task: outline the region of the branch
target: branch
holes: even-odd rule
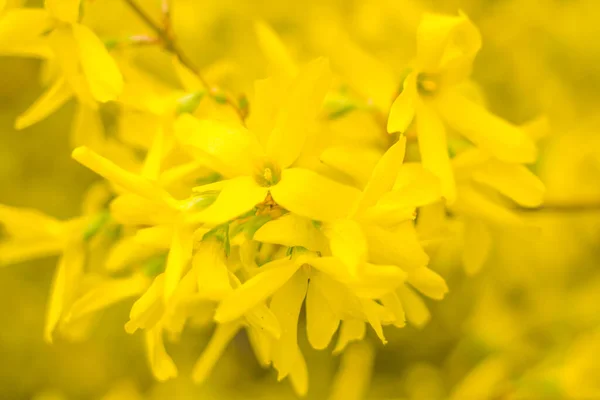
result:
[[[158,24],[137,4],[135,0],[123,0],[132,10],[158,37],[166,50],[174,54],[183,65],[195,73],[211,97],[218,102],[224,102],[233,108],[243,123],[247,113],[236,104],[236,101],[226,94],[216,86],[211,86],[200,73],[198,68],[194,64],[192,60],[188,58],[177,44],[172,34],[171,17],[171,9],[169,0],[162,0],[161,9],[163,16],[163,27]]]

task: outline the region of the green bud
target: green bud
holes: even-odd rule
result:
[[[188,94],[178,99],[177,102],[176,114],[179,115],[186,113],[193,113],[198,107],[205,94],[205,91],[193,92],[195,93]]]

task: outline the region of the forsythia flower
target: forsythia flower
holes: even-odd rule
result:
[[[23,129],[43,119],[59,108],[74,96],[82,103],[82,107],[97,108],[97,102],[103,103],[117,99],[123,87],[123,78],[115,62],[109,54],[103,43],[90,28],[78,22],[80,18],[81,0],[47,0],[44,9],[12,9],[0,18],[0,52],[27,54],[31,53],[32,46],[41,47],[44,51],[33,51],[34,55],[41,55],[48,58],[48,62],[57,64],[60,72],[43,95],[24,113],[17,119],[16,128]],[[25,32],[25,39],[19,39],[14,43],[3,43],[16,37],[20,37],[20,32]]]

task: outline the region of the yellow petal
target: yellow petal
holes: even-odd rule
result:
[[[53,18],[55,18],[63,22],[70,23],[76,23],[79,17],[80,6],[81,0],[45,0],[45,7]]]
[[[307,136],[307,132],[320,110],[326,94],[330,86],[332,77],[328,62],[321,58],[310,63],[302,69],[292,85],[289,89],[278,113],[276,122],[267,143],[266,150],[267,155],[283,169],[289,167],[298,157],[302,151]]]
[[[222,323],[232,321],[240,317],[249,310],[268,298],[288,281],[295,273],[299,267],[296,263],[288,259],[283,259],[270,262],[263,266],[266,270],[259,273],[229,294],[219,305],[215,313],[215,321]]]
[[[100,102],[106,102],[115,100],[119,96],[123,89],[123,78],[117,64],[108,52],[103,43],[90,29],[83,25],[75,24],[72,28],[75,39],[77,43],[79,56],[82,70],[88,82],[90,90],[95,99]]]
[[[166,152],[165,134],[166,134],[164,127],[159,125],[155,129],[155,133],[151,145],[145,158],[141,173],[141,176],[150,180],[157,181],[160,175],[162,166],[162,160]]]
[[[481,46],[481,37],[479,31],[463,13],[458,16],[450,16],[426,13],[422,19],[417,31],[417,64],[428,72],[435,72],[445,69],[457,70],[468,69],[460,78],[464,79],[468,74],[470,65]]]
[[[455,184],[449,156],[445,129],[438,115],[428,105],[422,104],[417,111],[417,132],[422,164],[426,169],[432,172],[435,176],[439,178],[443,194],[449,203],[454,201],[456,194]]]
[[[198,384],[204,382],[229,343],[241,328],[241,321],[235,321],[218,325],[208,344],[194,366],[192,373],[192,378],[194,382]]]
[[[407,319],[414,325],[419,328],[425,326],[429,321],[431,317],[429,310],[423,301],[413,290],[406,286],[402,286],[398,289],[397,293],[405,309]]]
[[[341,325],[340,332],[336,346],[334,350],[334,354],[341,353],[346,347],[350,343],[356,341],[362,341],[366,333],[366,326],[365,322],[360,320],[354,319],[349,319],[343,321]]]
[[[211,300],[219,301],[232,291],[229,279],[229,272],[227,268],[225,256],[225,251],[222,244],[215,240],[203,241],[195,252],[192,264],[197,276],[198,290],[199,294]]]
[[[25,241],[11,240],[5,241],[0,243],[0,267],[2,267],[34,259],[57,255],[63,250],[64,242],[61,240],[49,238],[47,239],[36,239]]]
[[[307,276],[303,273],[296,273],[274,295],[269,306],[279,321],[281,326],[281,337],[274,345],[272,357],[274,366],[278,371],[278,380],[285,378],[293,369],[298,359],[299,351],[297,342],[298,320],[300,312],[307,290]]]
[[[504,120],[490,113],[481,106],[454,92],[448,92],[439,98],[436,104],[441,115],[449,125],[481,149],[503,161],[518,163],[533,163],[537,156],[537,149],[533,139],[526,134],[523,130]]]
[[[20,130],[24,129],[44,119],[57,110],[69,100],[73,96],[73,92],[67,83],[64,78],[59,78],[21,115],[17,119],[15,125],[15,129]]]
[[[463,265],[467,274],[472,275],[476,274],[484,264],[488,257],[491,249],[491,235],[489,230],[482,221],[470,218],[465,221],[464,246],[462,256]]]
[[[362,299],[361,302],[363,306],[363,310],[369,323],[383,344],[387,343],[383,333],[381,317],[379,308],[382,308],[382,306],[372,300]]]
[[[53,55],[52,54],[46,42],[43,41],[42,35],[50,29],[54,22],[47,11],[39,8],[15,8],[1,12],[0,25],[0,54],[5,55],[12,55],[19,54],[49,58]]]
[[[296,361],[293,366],[289,373],[290,383],[291,383],[295,393],[299,397],[303,397],[307,394],[308,388],[308,371],[307,367],[306,362],[299,348],[297,348],[297,354]]]
[[[173,205],[174,201],[170,195],[151,181],[121,168],[109,160],[99,155],[85,146],[74,149],[72,153],[72,157],[81,164],[92,170],[114,184],[142,197],[160,202],[166,202]]]
[[[406,317],[405,313],[404,308],[400,299],[396,292],[390,292],[381,297],[380,300],[382,304],[386,309],[392,313],[395,319],[393,325],[399,328],[405,327],[406,323]]]
[[[155,326],[163,314],[164,310],[163,296],[164,292],[164,273],[157,276],[149,288],[133,305],[130,312],[129,320],[124,327],[127,333],[132,334],[138,329],[149,329]]]
[[[193,242],[192,230],[189,227],[183,226],[181,227],[177,227],[174,231],[170,249],[167,259],[165,270],[164,294],[165,300],[169,300],[177,287],[182,276],[192,256]]]
[[[265,224],[254,233],[253,240],[260,241],[258,242],[277,244],[289,247],[301,246],[311,251],[322,252],[327,248],[326,238],[321,231],[317,229],[311,220],[291,213],[290,213]]]
[[[333,335],[336,331],[340,322],[339,318],[331,308],[323,291],[327,290],[327,286],[322,283],[317,274],[311,277],[306,296],[306,324],[308,340],[312,347],[319,350],[324,349],[329,345]]]
[[[407,275],[400,267],[392,265],[378,265],[367,263],[364,267],[356,282],[349,283],[349,286],[354,294],[363,298],[378,299],[393,291],[405,282]]]
[[[439,179],[421,165],[416,163],[404,164],[400,170],[393,190],[383,195],[378,204],[382,206],[393,206],[398,207],[402,206],[409,207],[421,207],[436,202],[441,199],[441,191]]]
[[[10,237],[21,239],[27,239],[56,238],[63,232],[62,225],[60,221],[52,217],[48,216],[37,210],[25,208],[19,208],[7,206],[0,204],[0,225]]]
[[[249,326],[246,330],[250,344],[259,363],[264,369],[269,366],[271,362],[271,341],[269,337],[263,334],[263,332],[258,328],[253,327]]]
[[[263,21],[259,21],[255,23],[255,30],[261,50],[266,58],[273,75],[282,74],[291,77],[295,76],[297,73],[297,67],[281,40],[273,29]]]
[[[537,207],[543,203],[545,191],[545,187],[542,181],[523,165],[503,163],[495,160],[491,160],[474,171],[472,176],[474,180],[497,190],[504,195],[510,198],[520,205],[526,207]]]
[[[296,168],[282,170],[282,180],[270,189],[272,196],[277,203],[288,210],[305,217],[322,221],[329,221],[346,217],[357,200],[360,193],[357,189],[341,184],[319,175],[313,171]]]
[[[112,279],[101,283],[97,286],[93,288],[75,301],[72,306],[67,317],[68,320],[73,320],[85,317],[90,314],[101,310],[128,298],[142,294],[148,286],[148,280],[142,276],[137,275],[129,278]]]
[[[437,274],[437,273],[426,267],[421,267],[410,273],[408,277],[408,282],[422,293],[431,298],[438,300],[443,299],[448,290],[448,288],[443,278]]]
[[[394,101],[390,109],[387,125],[387,129],[388,133],[392,133],[396,132],[405,133],[414,119],[418,99],[417,86],[417,73],[411,73],[406,78],[403,84],[403,90]]]
[[[162,382],[176,377],[178,372],[176,367],[173,361],[166,351],[163,336],[163,328],[160,324],[146,331],[146,349],[153,376],[160,382]]]
[[[364,226],[363,231],[367,240],[367,245],[369,252],[369,260],[374,263],[385,265],[396,265],[407,271],[410,271],[421,267],[427,265],[429,258],[422,248],[418,240],[412,221],[410,221],[400,225],[395,231],[386,230],[375,226]]]
[[[188,114],[182,114],[176,120],[174,126],[175,135],[184,148],[194,156],[207,163],[209,167],[227,177],[231,177],[239,175],[250,175],[254,173],[254,162],[261,154],[260,146],[254,134],[241,126],[213,120],[200,120]]]
[[[250,326],[254,328],[259,329],[261,333],[266,333],[275,339],[279,339],[281,335],[281,328],[277,318],[264,302],[256,306],[244,315]]]
[[[339,258],[347,267],[351,275],[357,276],[361,267],[367,260],[367,244],[366,239],[361,227],[356,221],[348,219],[340,219],[324,225],[324,234],[328,237],[331,250],[333,256]]]
[[[315,42],[323,49],[322,53],[329,56],[336,72],[340,73],[350,85],[368,101],[372,101],[379,110],[387,112],[399,85],[398,79],[395,73],[388,65],[374,57],[352,41],[350,37],[328,20],[327,22],[319,26],[319,35]]]
[[[367,208],[375,205],[381,196],[392,189],[396,180],[398,172],[401,168],[405,153],[406,143],[406,138],[401,136],[397,142],[387,150],[378,163],[372,173],[371,177],[366,186],[356,207],[356,212],[359,213],[363,211]]]
[[[82,70],[80,58],[78,54],[79,48],[73,33],[72,25],[58,25],[48,36],[48,42],[52,50],[54,56],[64,77],[68,83],[79,102],[86,104],[89,108],[97,108],[97,103],[90,90],[89,83]]]
[[[78,288],[79,280],[83,271],[85,258],[85,250],[77,245],[73,245],[66,248],[60,259],[56,269],[51,287],[50,299],[47,307],[46,320],[44,328],[44,340],[49,343],[53,343],[53,334],[61,318],[72,300],[75,293]]]
[[[176,209],[166,207],[163,203],[146,199],[135,194],[127,193],[119,196],[110,203],[110,210],[111,216],[116,222],[128,225],[149,225],[170,224],[176,219],[177,213]]]
[[[241,176],[227,181],[215,201],[208,207],[199,213],[193,214],[194,221],[201,222],[211,225],[218,225],[231,220],[253,209],[259,203],[264,201],[268,192],[268,188],[259,186],[251,177],[245,176]]]
[[[370,178],[371,174],[381,157],[380,151],[369,147],[343,146],[333,146],[328,148],[320,154],[320,161],[325,164],[334,168],[346,174],[355,180],[359,188],[365,187]]]
[[[498,203],[471,185],[461,185],[459,189],[459,197],[456,202],[451,208],[453,212],[480,219],[495,224],[502,226],[523,226],[524,222],[517,214],[506,207]]]

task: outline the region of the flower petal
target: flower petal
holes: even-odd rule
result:
[[[518,163],[533,163],[537,156],[537,148],[532,138],[528,136],[526,132],[510,123],[490,113],[481,106],[454,92],[449,92],[440,96],[436,103],[438,110],[446,122],[453,128],[481,149],[503,161]]]
[[[146,331],[146,349],[152,372],[155,378],[160,382],[177,377],[178,371],[173,361],[166,351],[163,336],[163,328],[160,324]]]
[[[69,100],[74,94],[64,78],[59,78],[22,114],[16,119],[15,129],[20,130],[24,129],[44,119],[57,110]]]
[[[322,252],[327,248],[327,242],[325,237],[321,231],[317,229],[310,219],[290,213],[265,224],[255,232],[253,239],[259,242],[277,244],[289,247],[301,246],[311,251]]]
[[[405,133],[414,119],[418,100],[417,85],[417,73],[410,73],[403,83],[403,90],[394,101],[390,109],[388,118],[387,127],[388,134],[396,132]]]
[[[410,273],[408,277],[408,282],[422,293],[431,298],[438,300],[443,299],[448,290],[445,280],[435,272],[426,267],[421,267]]]
[[[175,291],[192,256],[193,244],[193,232],[188,226],[180,226],[174,230],[171,244],[166,263],[165,271],[164,294],[165,300],[169,300]]]
[[[330,87],[332,78],[328,62],[320,57],[303,68],[290,87],[278,113],[276,122],[267,143],[266,150],[267,155],[283,169],[289,167],[298,157],[302,151],[307,136],[307,132],[320,110],[326,94]]]
[[[350,343],[356,341],[362,341],[366,333],[366,326],[365,322],[357,319],[347,319],[349,320],[344,320],[341,324],[340,332],[336,346],[334,350],[334,354],[338,354],[342,352],[346,347]]]
[[[542,181],[523,165],[503,163],[495,160],[491,160],[473,172],[472,178],[478,182],[494,188],[504,195],[512,199],[521,206],[528,207],[535,207],[539,206],[543,203],[545,191],[545,187]]]
[[[407,278],[407,274],[399,267],[394,265],[378,265],[367,263],[364,267],[356,282],[349,283],[349,287],[355,295],[363,298],[378,299],[392,292],[405,282]]]
[[[80,7],[81,0],[45,0],[45,7],[51,16],[63,22],[70,23],[76,23],[79,17]]]
[[[201,222],[211,225],[218,225],[234,219],[240,215],[246,213],[265,200],[268,192],[268,188],[258,186],[254,180],[247,176],[241,176],[227,181],[217,198],[211,205],[199,213],[195,213],[193,217],[194,221]]]
[[[300,311],[306,295],[308,279],[305,273],[296,273],[274,295],[270,304],[271,309],[279,321],[281,326],[281,336],[279,341],[275,342],[272,355],[274,367],[278,370],[278,380],[285,378],[293,369],[298,359],[299,351],[297,342],[298,322]]]
[[[346,217],[361,193],[357,189],[335,182],[312,171],[298,168],[282,170],[282,180],[270,189],[272,196],[277,203],[288,210],[305,217],[321,221],[329,221]]]
[[[201,243],[194,255],[192,264],[197,276],[198,292],[201,296],[214,301],[219,301],[232,291],[232,288],[229,279],[229,271],[226,264],[225,255],[225,251],[222,244],[215,240],[208,240]]]
[[[416,163],[404,164],[400,170],[393,190],[383,195],[378,203],[381,206],[391,206],[398,207],[402,206],[409,207],[421,207],[436,202],[441,199],[441,191],[439,179],[421,165]]]
[[[170,195],[151,181],[121,168],[111,161],[103,157],[83,145],[73,150],[72,157],[80,163],[114,184],[142,197],[159,202],[166,202],[171,205],[174,201]]]
[[[66,248],[60,259],[56,269],[51,287],[50,299],[48,304],[44,329],[44,338],[46,342],[53,343],[53,333],[57,326],[67,307],[69,307],[79,283],[79,280],[83,272],[85,257],[85,252],[83,248],[77,245],[73,245]]]
[[[430,171],[439,178],[441,185],[442,193],[449,203],[453,202],[456,195],[456,191],[454,179],[448,151],[446,131],[438,115],[427,105],[423,104],[419,108],[417,112],[417,132],[422,164],[426,169]]]
[[[354,179],[359,187],[365,187],[370,179],[371,173],[381,158],[381,152],[370,147],[342,146],[333,146],[328,148],[320,154],[320,161],[325,164],[342,172]]]
[[[407,319],[418,328],[421,328],[429,322],[431,315],[423,300],[409,287],[404,285],[398,289],[397,293],[405,309]]]
[[[223,323],[231,321],[240,317],[252,308],[268,298],[288,281],[295,273],[299,267],[295,262],[287,259],[281,259],[266,264],[261,268],[267,268],[264,272],[260,272],[255,276],[247,281],[241,286],[232,292],[219,304],[214,317],[217,322]]]
[[[328,237],[331,250],[333,256],[339,258],[345,264],[351,276],[357,276],[361,267],[366,261],[368,252],[366,239],[361,227],[356,221],[348,219],[339,219],[324,225],[324,234]]]
[[[184,148],[194,156],[207,163],[208,166],[227,177],[231,177],[239,175],[250,175],[254,173],[254,161],[261,156],[262,151],[255,135],[242,126],[213,120],[200,120],[188,114],[182,114],[176,120],[174,126],[175,135]]]
[[[277,34],[269,25],[262,21],[255,22],[255,30],[261,50],[266,58],[271,69],[273,75],[282,74],[286,76],[292,77],[297,74],[297,67],[286,48]]]
[[[125,326],[126,333],[133,334],[138,329],[149,329],[155,326],[163,315],[164,309],[163,297],[164,291],[164,273],[156,277],[148,289],[133,305],[130,312],[129,319]]]
[[[435,72],[442,70],[465,71],[453,81],[464,79],[468,76],[473,59],[481,47],[481,36],[478,30],[463,12],[458,16],[450,16],[426,13],[422,19],[417,31],[417,62],[419,67],[429,72]]]
[[[369,207],[375,205],[381,196],[392,189],[397,178],[398,171],[400,170],[404,158],[406,146],[406,138],[402,135],[397,142],[387,150],[375,167],[355,209],[356,213],[360,213]]]
[[[328,303],[327,297],[323,293],[327,288],[319,278],[319,274],[311,276],[306,297],[306,324],[308,340],[312,347],[318,350],[326,348],[329,344],[340,323],[339,318]]]
[[[115,100],[119,96],[123,89],[123,78],[119,69],[116,63],[96,34],[84,25],[74,24],[72,27],[74,36],[77,43],[82,70],[89,84],[90,91],[96,100],[102,103]]]
[[[385,265],[396,265],[407,271],[415,270],[428,264],[429,258],[422,248],[418,240],[414,226],[411,220],[400,225],[393,231],[380,228],[376,226],[364,226],[363,230],[367,239],[367,246],[369,250],[369,260],[374,263]]]
[[[92,313],[99,311],[128,298],[142,294],[148,287],[148,280],[139,274],[128,278],[111,279],[102,283],[88,291],[74,302],[66,318],[69,321],[85,317]]]

